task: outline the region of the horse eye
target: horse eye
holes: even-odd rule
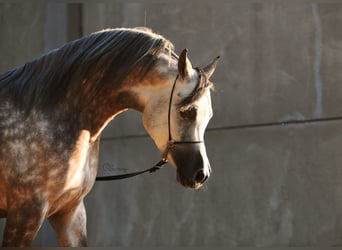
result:
[[[197,114],[197,110],[198,108],[194,106],[191,107],[185,110],[180,111],[180,114],[183,119],[188,119],[186,120],[194,121],[196,118]]]

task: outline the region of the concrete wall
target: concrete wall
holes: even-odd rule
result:
[[[214,117],[206,134],[207,151],[214,171],[205,188],[197,191],[184,189],[175,180],[175,172],[170,166],[153,175],[147,175],[123,181],[96,184],[86,200],[89,242],[90,246],[330,246],[342,244],[342,154],[342,122],[337,118],[342,116],[342,49],[342,3],[283,2],[277,1],[187,1],[163,2],[149,1],[117,1],[66,4],[59,1],[0,4],[0,70],[2,71],[31,59],[43,52],[78,36],[109,27],[130,27],[147,25],[173,42],[178,53],[187,46],[193,65],[204,65],[216,55],[221,55],[221,60],[213,79],[216,84],[216,90],[213,94]],[[99,175],[143,169],[149,167],[160,159],[160,155],[142,127],[139,114],[131,111],[121,115],[106,128],[102,136]],[[48,225],[44,225],[35,244],[55,245],[53,234]],[[301,123],[286,123],[295,120]]]

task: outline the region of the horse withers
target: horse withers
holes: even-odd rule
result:
[[[187,49],[178,56],[174,53],[172,43],[163,37],[147,29],[112,29],[95,33],[69,43],[17,68],[0,75],[0,217],[7,217],[3,238],[3,246],[29,246],[39,230],[46,217],[55,231],[60,246],[86,246],[86,217],[83,199],[93,186],[96,177],[98,165],[99,137],[105,126],[118,114],[128,109],[133,109],[141,112],[144,126],[162,154],[164,159],[177,169],[177,180],[186,187],[198,189],[208,178],[211,171],[204,143],[204,132],[213,113],[211,103],[210,91],[212,84],[209,79],[216,67],[217,58],[205,68],[193,68],[187,56]]]

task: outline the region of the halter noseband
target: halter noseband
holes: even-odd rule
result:
[[[179,74],[177,74],[172,87],[169,101],[168,110],[168,139],[166,148],[162,155],[162,159],[154,166],[153,167],[146,170],[130,173],[120,175],[96,177],[96,181],[102,181],[113,180],[129,178],[138,175],[148,172],[152,173],[160,169],[168,162],[167,157],[169,153],[170,149],[172,149],[175,145],[180,144],[194,144],[203,143],[203,141],[179,141],[173,140],[171,130],[171,113],[173,97],[176,84],[179,77]],[[200,74],[201,73],[201,69],[196,69],[198,70]]]

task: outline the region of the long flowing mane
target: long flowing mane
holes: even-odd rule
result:
[[[117,87],[125,78],[130,73],[134,70],[137,71],[137,77],[143,77],[151,68],[155,63],[159,54],[164,52],[167,49],[173,52],[173,45],[163,37],[154,33],[147,29],[136,28],[134,29],[110,29],[95,33],[66,44],[62,47],[54,50],[24,65],[4,73],[0,75],[0,95],[10,96],[19,107],[25,110],[29,110],[34,107],[39,108],[45,108],[54,105],[63,99],[67,95],[72,96],[80,91],[87,93],[92,96],[100,91],[108,80]]]

